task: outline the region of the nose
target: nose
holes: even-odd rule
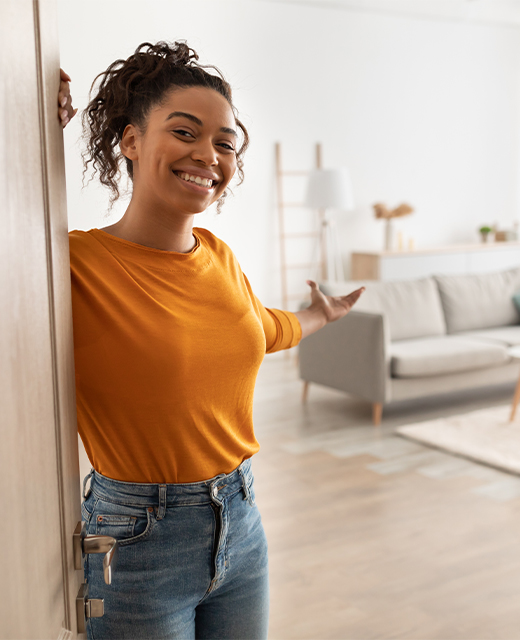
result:
[[[218,159],[217,152],[211,140],[203,138],[199,138],[196,143],[192,146],[191,153],[192,160],[203,163],[206,166],[210,166],[218,164]]]

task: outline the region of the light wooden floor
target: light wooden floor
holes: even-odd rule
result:
[[[371,406],[331,390],[311,385],[307,407],[301,406],[301,386],[293,360],[268,356],[261,368],[255,398],[255,426],[262,449],[254,458],[255,488],[270,546],[271,598],[270,639],[363,639],[520,640],[520,478],[417,445],[392,434],[396,426],[449,414],[463,413],[482,407],[508,403],[513,387],[460,395],[428,402],[401,404],[384,411],[382,428],[371,427]]]

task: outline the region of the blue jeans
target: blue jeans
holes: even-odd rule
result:
[[[104,598],[104,617],[89,619],[87,623],[88,640],[135,639],[266,639],[268,623],[268,583],[267,544],[259,512],[255,504],[250,460],[246,460],[230,474],[222,474],[204,482],[181,484],[128,483],[111,479],[92,470],[85,479],[82,515],[87,524],[87,534],[109,535],[117,539],[119,548],[111,585],[106,585],[103,576],[103,554],[90,554],[85,557],[85,576],[89,589],[89,598]],[[85,497],[85,486],[90,477],[90,488]]]

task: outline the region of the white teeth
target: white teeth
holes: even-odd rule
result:
[[[183,179],[205,187],[211,187],[213,182],[211,179],[202,178],[199,176],[193,176],[189,174],[185,173],[180,173],[179,176]]]

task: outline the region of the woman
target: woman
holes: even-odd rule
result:
[[[132,199],[122,219],[106,228],[70,232],[70,240],[78,428],[93,468],[82,510],[88,533],[113,536],[119,541],[119,555],[111,585],[104,584],[101,555],[87,555],[85,572],[90,598],[105,598],[105,615],[88,621],[89,638],[232,638],[251,639],[267,637],[268,611],[267,544],[254,497],[250,459],[259,448],[253,432],[252,409],[254,382],[264,354],[295,346],[300,339],[348,313],[363,290],[338,298],[325,297],[311,280],[311,307],[297,313],[263,308],[229,247],[207,230],[193,227],[195,216],[217,201],[219,208],[236,170],[242,179],[242,157],[248,142],[247,132],[237,117],[229,86],[214,67],[200,67],[196,53],[184,43],[169,43],[143,44],[126,60],[118,60],[96,79],[101,81],[83,116],[87,144],[86,165],[91,162],[116,199],[119,163],[123,161],[132,181]],[[73,115],[68,76],[62,71],[58,113],[64,127]]]

